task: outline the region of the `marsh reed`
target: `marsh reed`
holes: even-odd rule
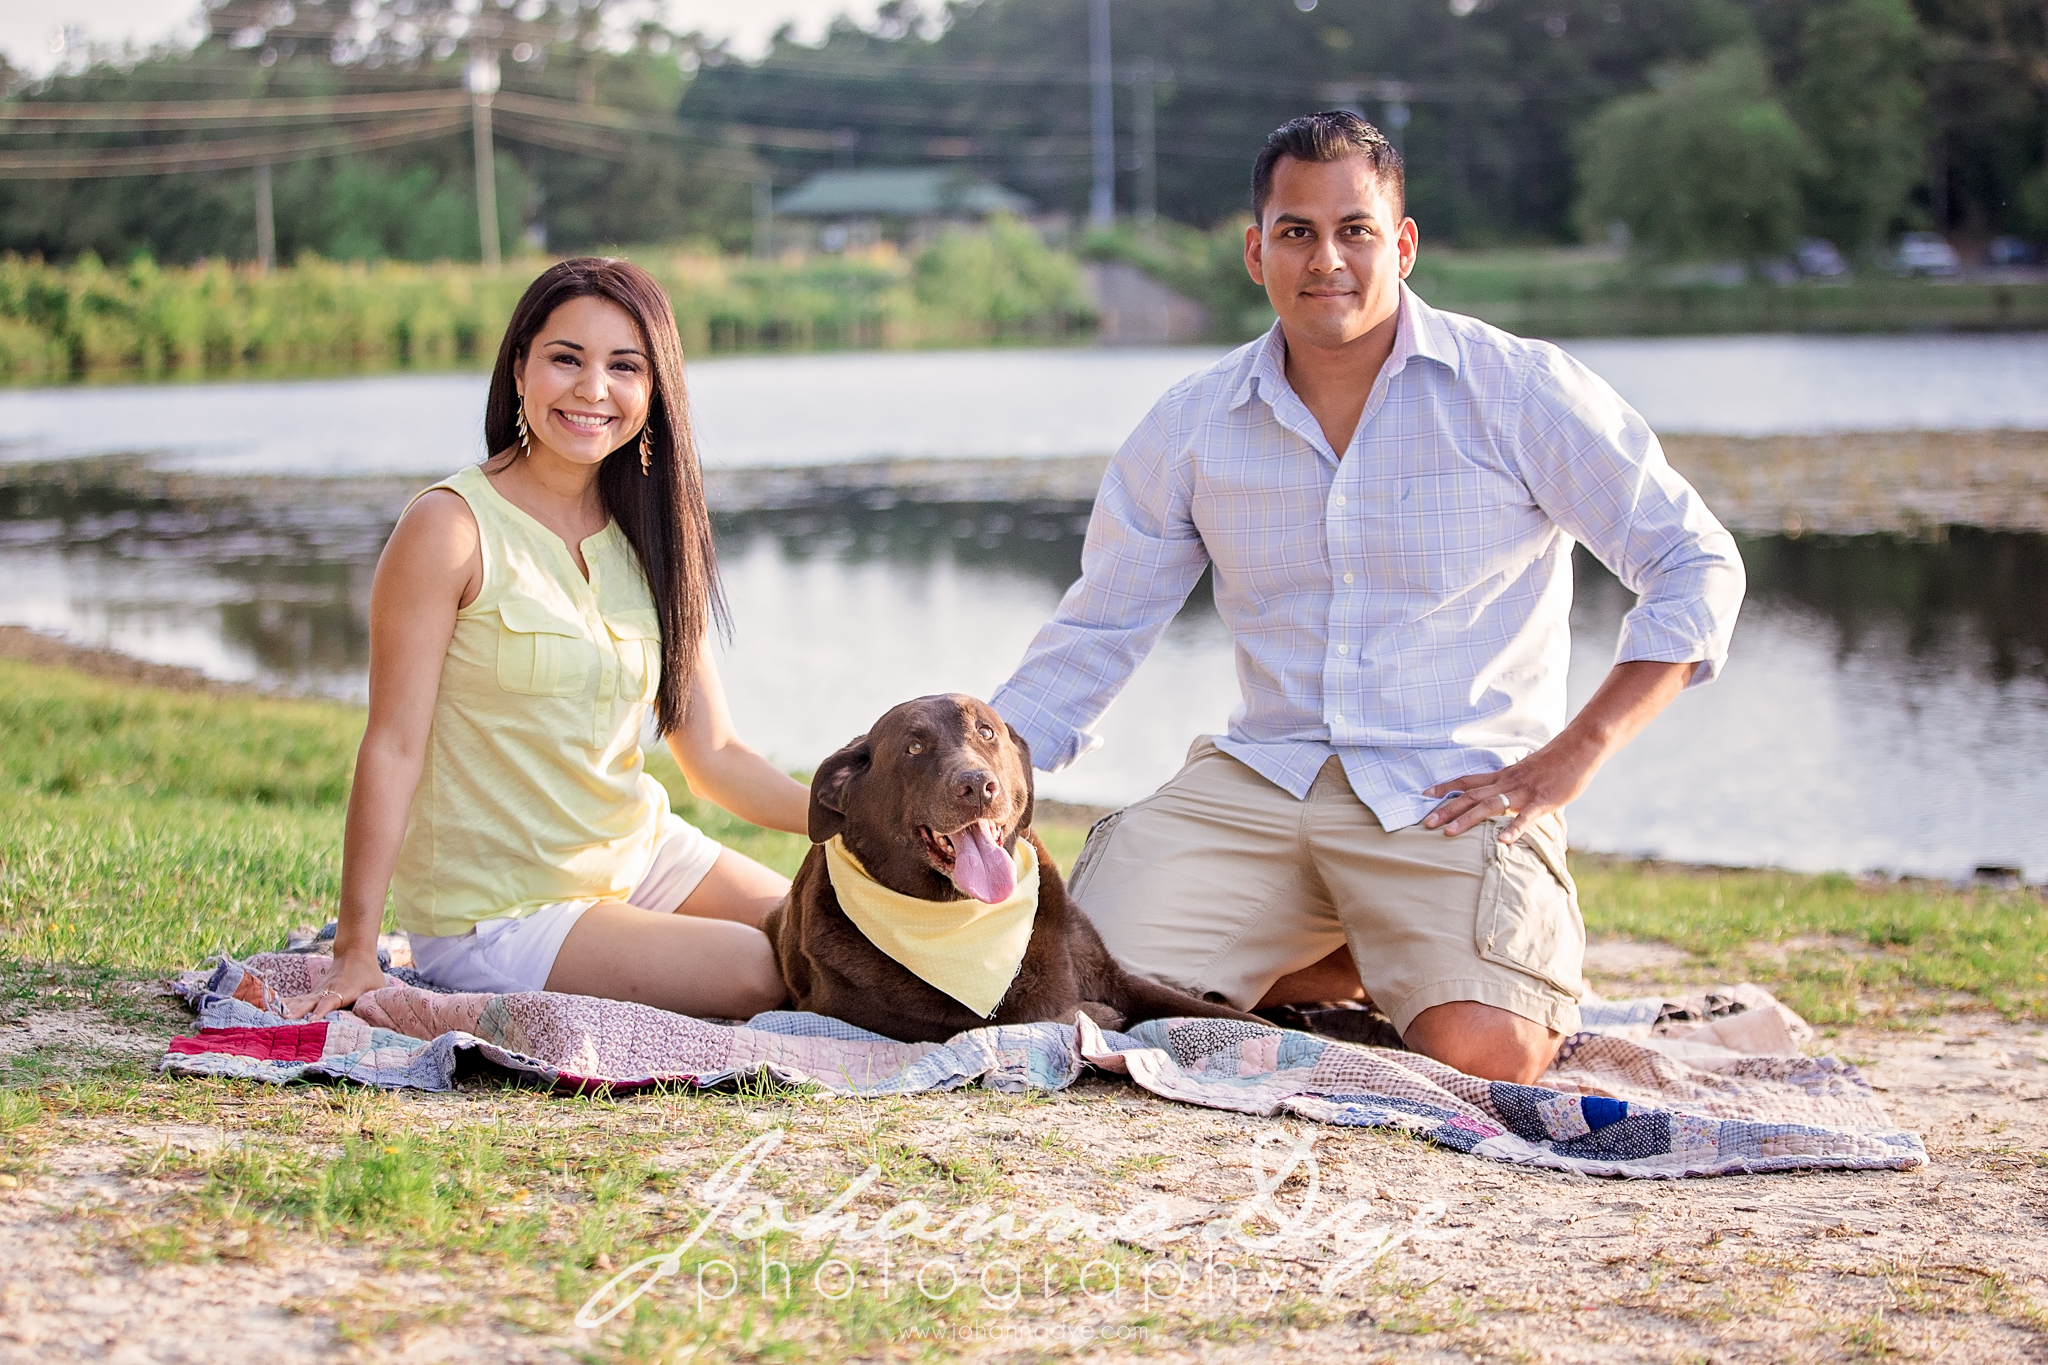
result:
[[[242,371],[297,374],[335,369],[442,368],[487,360],[522,289],[547,261],[539,256],[492,271],[469,263],[339,262],[311,256],[270,272],[217,260],[165,267],[145,257],[114,267],[89,255],[63,267],[9,254],[0,257],[0,379],[37,384],[120,374],[151,378]],[[912,258],[889,251],[783,260],[728,258],[682,248],[623,252],[650,270],[669,290],[689,352],[972,344],[1015,337],[1056,338],[1087,331],[1093,320],[1077,263],[1017,224],[997,223],[981,230],[950,233]]]

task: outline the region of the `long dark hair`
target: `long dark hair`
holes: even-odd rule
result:
[[[650,471],[641,473],[638,432],[603,459],[596,478],[603,507],[632,545],[654,599],[661,637],[662,675],[654,705],[657,724],[667,734],[681,726],[700,644],[713,624],[723,632],[730,623],[720,584],[699,462],[689,421],[682,346],[670,301],[658,283],[643,270],[618,258],[580,257],[553,264],[528,287],[512,314],[493,371],[485,417],[486,448],[494,455],[516,445],[519,397],[514,377],[536,335],[558,306],[576,298],[599,297],[619,306],[635,319],[646,342],[653,383],[647,420],[652,449]]]

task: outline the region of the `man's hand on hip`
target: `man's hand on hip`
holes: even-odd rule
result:
[[[1514,817],[1499,835],[1501,842],[1514,843],[1531,822],[1569,804],[1584,791],[1601,765],[1629,741],[1677,696],[1697,665],[1633,660],[1616,665],[1584,707],[1554,739],[1519,762],[1497,771],[1469,774],[1426,788],[1424,796],[1446,799],[1423,822],[1426,828],[1443,828],[1445,835],[1456,836],[1488,819],[1510,814]]]
[[[1443,827],[1446,834],[1456,836],[1490,818],[1515,815],[1499,836],[1502,842],[1513,843],[1529,823],[1572,802],[1588,786],[1604,755],[1583,740],[1567,745],[1569,730],[1522,761],[1495,772],[1470,774],[1427,788],[1426,797],[1450,797],[1424,819],[1425,828]]]

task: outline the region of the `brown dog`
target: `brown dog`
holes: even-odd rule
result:
[[[898,1040],[941,1042],[962,1031],[993,1024],[1073,1020],[1078,1009],[1109,1029],[1160,1017],[1191,1016],[1257,1021],[1236,1010],[1130,975],[1113,960],[1090,922],[1068,898],[1056,866],[1029,829],[1034,802],[1028,747],[987,704],[965,695],[930,696],[899,705],[821,765],[811,786],[809,832],[814,842],[787,897],[764,923],[797,1009],[824,1014]],[[1040,895],[1021,965],[991,1017],[985,1018],[924,980],[877,947],[843,911],[828,872],[825,846],[835,835],[875,881],[892,891],[927,902],[996,903],[1012,895],[1015,843],[1026,839],[1037,852]]]

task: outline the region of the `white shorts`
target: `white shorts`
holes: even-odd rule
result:
[[[548,904],[522,918],[506,916],[479,921],[471,932],[452,936],[408,935],[416,969],[432,984],[460,992],[502,993],[543,990],[561,945],[581,915],[597,901],[585,899]],[[626,898],[627,904],[662,915],[674,912],[710,872],[723,848],[720,844],[672,812],[668,815],[649,871]]]

